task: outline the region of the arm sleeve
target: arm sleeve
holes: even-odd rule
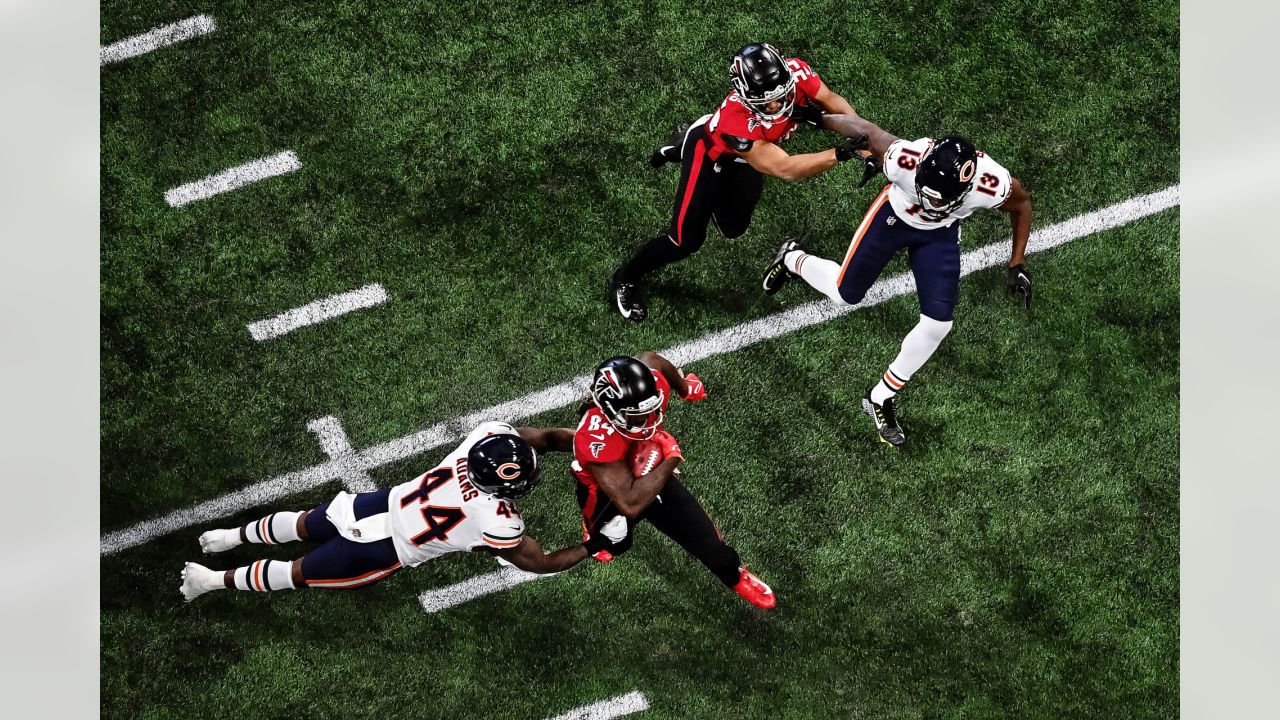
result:
[[[520,517],[516,516],[509,519],[503,517],[499,518],[500,522],[491,523],[482,533],[482,539],[485,544],[491,547],[502,549],[514,547],[520,543],[524,535],[524,523]]]
[[[890,145],[886,151],[883,161],[883,171],[887,179],[891,182],[897,182],[906,171],[897,164],[898,157],[902,148],[907,144],[907,141],[900,139]]]
[[[983,207],[994,208],[1000,207],[1007,199],[1012,189],[1012,179],[1008,170],[985,154],[979,158],[977,174],[975,181],[976,188],[984,188],[994,192],[994,196],[985,191],[972,192],[971,194],[977,197]]]

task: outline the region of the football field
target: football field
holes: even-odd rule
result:
[[[1178,713],[1178,5],[1167,2],[794,2],[771,8],[651,3],[335,3],[132,0],[102,3],[101,498],[101,703],[104,717],[256,717],[552,718],[604,701],[581,717],[694,718],[1168,718]],[[359,592],[214,593],[187,605],[176,592],[184,560],[227,569],[264,557],[293,559],[304,546],[249,546],[204,559],[195,540],[202,530],[246,523],[272,510],[312,508],[341,489],[399,484],[430,467],[480,418],[572,427],[583,374],[609,355],[673,348],[708,385],[707,402],[673,405],[667,424],[685,449],[684,478],[749,565],[779,593],[775,611],[752,609],[660,533],[643,526],[629,555],[426,612],[420,597],[500,570],[486,555],[451,555]],[[1046,248],[1027,257],[1037,301],[1029,313],[1003,295],[1004,270],[976,260],[963,280],[954,330],[904,393],[900,412],[909,443],[898,452],[881,443],[858,404],[919,316],[902,257],[890,264],[877,303],[839,314],[801,283],[766,298],[758,283],[782,236],[804,230],[818,255],[840,256],[882,180],[857,190],[858,167],[791,184],[769,179],[750,232],[732,241],[711,233],[704,250],[656,278],[648,322],[631,325],[604,308],[604,277],[668,220],[677,171],[645,162],[673,124],[709,113],[725,96],[728,57],[754,39],[803,58],[863,115],[903,138],[965,133],[1029,189]],[[520,504],[531,535],[556,548],[581,537],[567,458],[549,455],[541,487]],[[962,250],[1008,255],[1008,220],[993,212],[966,220]],[[785,146],[794,153],[834,146],[836,135],[802,131]],[[150,38],[115,44],[177,22]]]

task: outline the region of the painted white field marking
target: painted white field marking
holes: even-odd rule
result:
[[[629,693],[578,708],[547,720],[608,720],[649,709],[649,704],[645,694],[637,690]]]
[[[278,154],[258,159],[208,176],[202,179],[170,189],[165,194],[166,201],[173,207],[179,207],[223,193],[272,177],[297,171],[303,166],[294,151],[284,151]]]
[[[332,459],[324,463],[259,482],[221,497],[101,536],[100,554],[108,555],[149,541],[155,537],[257,507],[343,477],[349,467]],[[590,376],[583,374],[561,384],[356,452],[352,461],[367,471],[423,453],[446,443],[460,439],[483,420],[516,421],[569,405],[585,396]],[[909,292],[915,287],[911,275],[906,273],[877,282],[859,306],[840,305],[826,299],[813,301],[787,311],[749,322],[661,351],[667,357],[681,365],[731,351],[829,320],[861,307],[869,307]],[[1033,232],[1027,252],[1039,252],[1097,232],[1114,228],[1179,205],[1178,185],[1158,192],[1141,196]],[[969,251],[962,256],[962,274],[1007,262],[1009,240]]]
[[[360,309],[376,306],[389,300],[389,295],[383,286],[377,283],[373,283],[352,291],[323,298],[268,319],[255,322],[248,325],[249,332],[256,341],[262,341],[275,338],[305,326],[312,325]]]
[[[529,572],[513,567],[506,567],[501,570],[474,577],[456,584],[424,592],[418,597],[426,613],[435,613],[486,595],[508,589],[524,583],[540,579],[546,576]]]
[[[214,32],[217,28],[216,21],[210,16],[203,14],[159,27],[145,33],[127,38],[100,48],[100,67],[105,65],[141,55],[161,48]]]
[[[306,428],[316,435],[323,452],[333,460],[344,466],[346,470],[342,476],[343,483],[347,491],[352,493],[369,492],[377,489],[370,475],[356,460],[354,451],[340,422],[334,416],[327,416],[310,421]]]

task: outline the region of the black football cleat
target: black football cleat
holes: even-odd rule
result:
[[[634,322],[640,322],[644,320],[647,314],[647,309],[640,295],[639,287],[633,283],[618,282],[616,278],[617,270],[607,279],[606,301],[612,309],[620,314],[625,318]]]
[[[658,147],[651,155],[649,162],[654,169],[659,168],[669,162],[680,162],[682,145],[690,127],[687,123],[677,124],[672,135],[666,143]]]
[[[905,434],[898,422],[896,416],[895,397],[887,398],[883,404],[876,404],[871,399],[870,392],[862,400],[863,411],[872,418],[877,427],[881,441],[896,447],[902,446],[905,442]]]
[[[784,260],[786,255],[793,250],[804,250],[799,242],[802,238],[787,238],[781,246],[773,261],[768,267],[763,278],[762,286],[765,293],[771,295],[775,293],[790,280],[797,276],[787,269]]]

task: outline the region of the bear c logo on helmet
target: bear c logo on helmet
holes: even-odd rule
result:
[[[515,463],[504,463],[497,468],[496,472],[499,477],[508,481],[517,479],[520,475],[521,469],[519,465]]]

